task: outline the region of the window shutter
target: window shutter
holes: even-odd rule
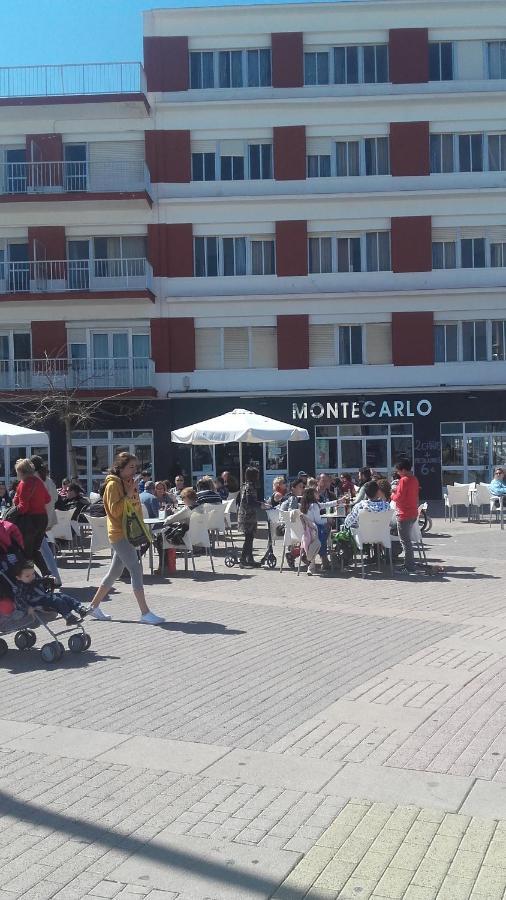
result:
[[[310,137],[306,139],[307,155],[332,155],[333,149],[333,143],[331,138],[315,137]]]
[[[506,226],[497,226],[491,227],[486,229],[486,234],[490,241],[495,242],[502,242],[506,241]]]
[[[251,343],[252,367],[257,368],[277,368],[277,330],[275,326],[269,327],[251,327]]]
[[[454,226],[450,228],[434,228],[432,231],[432,241],[434,242],[455,241],[457,238],[457,230]]]
[[[368,364],[375,365],[392,364],[392,344],[391,323],[377,323],[366,325],[366,359]]]
[[[144,168],[145,150],[143,141],[98,141],[89,143],[88,149],[89,163],[89,182],[91,191],[108,191],[113,181],[115,190],[121,190],[128,191],[144,187]]]
[[[220,156],[244,156],[246,148],[244,140],[231,140],[224,140],[220,141]]]
[[[85,328],[71,328],[67,330],[68,343],[87,343],[87,332]]]
[[[333,366],[337,364],[336,355],[336,338],[334,325],[309,325],[309,362],[311,367],[316,366]]]
[[[195,333],[196,363],[196,369],[201,370],[222,369],[221,350],[221,329],[217,328],[196,328]]]
[[[217,148],[217,144],[216,140],[192,140],[191,147],[192,153],[215,153]]]
[[[468,227],[462,227],[458,229],[458,237],[466,239],[477,239],[485,237],[489,233],[487,227],[466,226]]]
[[[232,328],[224,328],[224,367],[234,369],[249,368],[249,336],[247,327]]]

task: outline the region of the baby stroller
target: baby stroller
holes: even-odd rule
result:
[[[273,549],[276,537],[276,530],[279,524],[279,512],[278,508],[266,510],[268,529],[268,539],[266,551],[261,560],[261,565],[266,568],[271,569],[275,569],[277,565],[277,560]]]
[[[57,663],[65,652],[64,644],[58,639],[65,634],[69,634],[68,647],[72,653],[81,653],[91,646],[91,638],[85,631],[81,623],[77,622],[55,632],[49,623],[55,621],[59,624],[66,621],[54,611],[49,612],[41,607],[34,607],[18,599],[14,599],[15,584],[10,574],[13,566],[25,559],[23,549],[23,539],[19,530],[14,524],[7,521],[0,521],[0,592],[2,596],[0,600],[0,634],[14,633],[14,643],[19,650],[30,650],[37,642],[36,629],[40,627],[48,633],[52,640],[42,645],[40,651],[43,661],[47,663]],[[8,643],[0,636],[0,658],[8,652]],[[48,584],[48,589],[51,593],[55,590]]]

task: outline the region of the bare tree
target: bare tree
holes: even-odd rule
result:
[[[98,389],[94,376],[80,376],[79,370],[62,366],[61,361],[47,357],[37,366],[36,385],[32,384],[33,392],[21,398],[25,405],[26,413],[24,421],[30,427],[41,429],[49,425],[58,423],[64,427],[67,447],[70,457],[71,477],[78,478],[77,458],[72,443],[72,431],[87,429],[95,425],[102,416],[131,418],[142,413],[146,405],[144,400],[126,403],[127,398],[131,398],[131,390],[125,390],[96,397],[86,397],[86,391],[92,392]]]

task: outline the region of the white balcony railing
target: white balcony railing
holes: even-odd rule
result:
[[[117,63],[99,63],[31,66],[25,67],[0,67],[0,98],[72,95],[85,95],[127,93],[146,93],[145,73],[139,62],[119,62]]]
[[[54,261],[0,262],[0,293],[75,291],[90,291],[94,292],[145,289],[151,286],[152,278],[151,267],[145,258],[130,259],[60,260]]]
[[[0,194],[41,194],[69,192],[143,191],[149,187],[149,174],[144,160],[114,159],[106,159],[98,161],[17,162],[0,164]]]
[[[8,391],[34,390],[45,391],[53,389],[71,390],[76,389],[88,390],[103,389],[129,389],[153,386],[154,364],[151,359],[141,358],[57,359],[44,358],[28,360],[0,360],[0,390]]]

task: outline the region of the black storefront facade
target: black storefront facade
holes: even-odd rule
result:
[[[307,429],[311,440],[282,446],[244,445],[243,464],[251,462],[260,467],[266,491],[276,473],[294,475],[301,469],[310,473],[322,471],[354,473],[363,464],[389,474],[399,455],[412,456],[424,497],[430,500],[440,500],[442,484],[479,479],[489,480],[494,465],[506,465],[506,390],[472,390],[460,391],[309,393],[290,395],[263,395],[189,393],[168,398],[123,401],[121,411],[103,406],[88,432],[88,457],[83,456],[85,441],[81,434],[74,441],[79,450],[81,470],[86,485],[85,470],[88,464],[88,487],[98,479],[116,450],[128,447],[150,462],[155,478],[171,477],[182,470],[189,480],[207,472],[229,469],[239,474],[238,445],[223,445],[210,451],[206,448],[191,448],[169,442],[171,430],[239,408],[245,408]],[[69,473],[69,463],[63,425],[54,424],[46,427],[50,435],[50,463],[53,476],[58,480]],[[0,418],[16,423],[25,423],[24,404],[5,401],[0,408]]]

